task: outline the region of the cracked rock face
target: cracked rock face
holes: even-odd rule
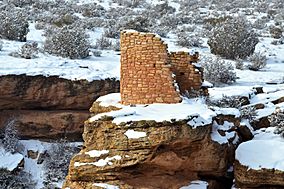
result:
[[[246,189],[251,189],[255,188],[260,189],[279,189],[284,187],[284,172],[279,170],[269,169],[259,169],[261,170],[248,169],[248,167],[241,164],[237,161],[235,161],[234,165],[235,169],[235,173],[234,171],[237,186]]]
[[[102,95],[119,91],[119,81],[109,79],[105,80],[100,80],[89,82],[85,80],[72,81],[54,76],[49,77],[39,76],[13,75],[9,75],[5,76],[0,76],[0,110],[20,109],[25,110],[37,109],[44,110],[87,110],[95,99]]]
[[[82,137],[84,122],[89,116],[88,110],[94,100],[100,96],[110,93],[119,91],[119,81],[109,79],[90,82],[85,80],[73,81],[52,76],[53,77],[17,75],[7,75],[5,76],[0,76],[0,130],[4,128],[7,122],[12,119],[16,119],[15,125],[19,132],[19,136],[24,139],[53,139],[64,138],[77,141],[82,139]]]
[[[122,188],[154,188],[179,188],[187,185],[190,181],[198,179],[226,178],[228,169],[232,164],[235,146],[226,144],[222,145],[211,140],[212,124],[193,128],[189,125],[187,120],[171,122],[139,121],[135,121],[127,123],[122,123],[118,125],[112,122],[111,118],[106,118],[91,123],[86,120],[83,135],[85,148],[71,160],[69,171],[64,187],[77,188],[96,188],[94,183],[106,183],[116,185]],[[216,183],[212,182],[212,188],[216,188]],[[92,108],[99,108],[96,104]],[[219,188],[225,188],[221,184]],[[133,135],[128,136],[129,132]],[[96,111],[91,109],[92,113]]]

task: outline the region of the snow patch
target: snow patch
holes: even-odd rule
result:
[[[104,154],[108,154],[109,152],[109,150],[104,150],[100,151],[96,150],[92,150],[92,151],[85,152],[85,154],[89,155],[91,157],[99,157]]]
[[[117,186],[112,185],[104,183],[94,183],[93,186],[96,186],[101,187],[105,189],[119,189],[119,187]]]
[[[225,121],[223,125],[218,125],[216,121],[214,121],[212,126],[211,139],[214,141],[219,143],[220,144],[226,144],[230,141],[228,140],[235,138],[237,136],[235,131],[227,132],[228,130],[234,126],[233,123],[232,123]],[[224,131],[225,135],[226,136],[223,136],[217,131],[220,130]],[[238,141],[233,141],[236,142]]]
[[[146,132],[141,132],[135,131],[131,129],[129,130],[127,130],[124,134],[128,137],[126,138],[132,139],[136,139],[140,138],[145,137],[147,136]]]
[[[0,168],[3,168],[8,170],[11,171],[15,170],[23,159],[24,159],[24,156],[18,153],[12,154],[8,152],[7,152],[2,148],[0,148]]]
[[[89,165],[94,165],[100,167],[108,165],[112,165],[113,163],[110,161],[117,160],[121,160],[122,158],[121,156],[117,155],[116,156],[110,157],[108,157],[104,159],[100,159],[99,161],[95,162],[84,163],[76,162],[74,164],[75,167]]]
[[[193,181],[189,184],[191,185],[181,187],[180,189],[207,189],[208,183],[204,181],[202,181],[196,180],[198,181]]]

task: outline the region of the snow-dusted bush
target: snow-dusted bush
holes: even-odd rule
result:
[[[256,52],[258,53],[255,53],[248,57],[248,59],[250,62],[249,66],[248,64],[248,69],[255,71],[257,71],[265,67],[266,65],[267,60],[266,56],[262,53],[260,52]]]
[[[9,4],[12,4],[18,7],[23,7],[24,6],[31,5],[36,1],[34,0],[7,0],[8,5]]]
[[[244,63],[241,59],[237,59],[235,62],[235,66],[237,70],[238,69],[243,70],[244,68]]]
[[[204,69],[204,79],[215,85],[226,84],[228,84],[236,81],[237,78],[234,69],[233,65],[230,63],[225,62],[225,61],[218,57],[217,58],[213,58],[209,57],[202,60],[202,65]]]
[[[58,30],[58,32],[55,32],[47,36],[47,38],[44,44],[44,50],[49,53],[52,54],[73,59],[78,59],[87,57],[89,54],[90,42],[89,44],[88,36],[85,32],[85,31],[79,28],[63,27],[64,28]]]
[[[16,120],[14,119],[10,120],[6,123],[6,124],[4,132],[4,138],[2,140],[2,144],[6,152],[14,153],[18,152],[19,146],[19,141],[18,132],[15,126]]]
[[[154,11],[161,15],[172,14],[177,10],[174,7],[170,6],[167,0],[165,1],[162,2],[164,3],[160,3],[156,5],[153,7],[153,11]]]
[[[178,33],[178,40],[176,42],[177,45],[184,47],[201,47],[203,42],[201,38],[197,36],[193,35],[189,35],[185,33]]]
[[[111,45],[112,50],[116,51],[120,51],[120,40],[116,40],[113,44],[112,42],[112,47]]]
[[[135,17],[130,17],[130,18],[125,17],[124,20],[121,21],[121,23],[119,23],[119,31],[130,29],[132,29],[141,32],[148,32],[150,27],[151,27],[151,23],[149,18],[145,16],[139,16]]]
[[[242,107],[240,108],[240,112],[241,116],[239,116],[243,119],[247,119],[248,121],[252,121],[256,118],[257,114],[255,106],[244,106],[246,107]]]
[[[21,55],[19,56],[26,59],[30,59],[35,58],[38,52],[38,43],[36,42],[32,42],[34,43],[25,43],[21,48],[19,54]]]
[[[269,30],[272,37],[276,39],[281,39],[279,38],[283,37],[283,32],[284,32],[283,28],[282,28],[279,26],[270,26]]]
[[[105,31],[103,35],[105,37],[118,39],[120,35],[119,36],[119,31],[116,29],[118,28],[112,27],[106,30]]]
[[[242,106],[243,102],[244,101],[242,101],[240,96],[231,96],[223,95],[221,99],[215,100],[213,100],[209,98],[206,99],[206,104],[209,106],[215,106],[223,108],[236,108],[238,109]]]
[[[29,59],[36,58],[36,56],[38,52],[38,43],[36,42],[32,42],[34,43],[26,43],[23,45],[21,47],[18,52],[13,52],[9,53],[9,55],[17,58],[22,58]]]
[[[103,36],[102,36],[96,40],[95,48],[98,49],[102,50],[111,49],[112,45],[112,42],[110,40]]]
[[[56,16],[56,19],[53,20],[52,23],[53,24],[57,26],[57,27],[61,27],[73,24],[74,23],[79,19],[78,17],[72,14],[68,14],[70,13],[67,14]]]
[[[10,11],[1,11],[0,14],[0,37],[5,39],[14,40],[25,42],[26,40],[26,36],[29,30],[28,28],[29,26],[28,22],[25,15],[20,11],[16,11],[18,10],[14,9]]]
[[[89,4],[81,5],[83,6],[81,12],[83,16],[91,18],[94,17],[101,17],[105,15],[106,11],[103,6],[98,5],[95,3],[91,3]]]
[[[209,37],[208,44],[212,53],[229,59],[244,58],[250,55],[255,51],[255,47],[259,40],[258,39],[256,33],[252,30],[250,25],[249,25],[247,20],[243,17],[237,17],[232,19],[228,18],[223,22],[218,24],[214,27],[210,36]]]
[[[176,16],[170,15],[165,15],[159,20],[160,22],[159,27],[166,27],[172,29],[176,29],[176,26],[179,25],[179,20]],[[169,30],[168,32],[170,32]]]
[[[277,134],[281,134],[284,138],[284,112],[283,110],[277,109],[275,113],[268,117],[270,122],[270,126],[272,127],[276,127],[275,133]]]
[[[271,44],[276,45],[280,45],[284,44],[284,35],[282,38],[275,40],[272,41]]]
[[[145,5],[146,1],[144,0],[113,0],[114,3],[118,3],[118,5],[126,7],[136,8],[139,7],[143,7],[141,6]]]
[[[48,152],[49,155],[46,158],[43,163],[44,168],[45,172],[45,176],[44,181],[45,187],[50,188],[55,188],[54,183],[56,183],[64,180],[68,172],[69,163],[71,159],[74,155],[75,154],[79,152],[79,150],[76,146],[68,144],[65,140],[60,140],[60,141],[52,145]]]
[[[1,168],[0,169],[0,188],[3,189],[34,189],[35,187],[35,183],[32,179],[31,175],[30,174],[23,171],[21,171],[18,173],[13,173],[5,169]]]
[[[98,50],[93,50],[95,51],[92,51],[93,56],[97,57],[101,57],[102,53],[102,52]]]

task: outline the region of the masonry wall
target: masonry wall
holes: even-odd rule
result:
[[[121,33],[121,77],[120,81],[121,99],[121,104],[140,104],[163,103],[177,103],[181,101],[180,93],[176,89],[167,50],[167,45],[162,42],[160,38],[153,34],[149,34],[134,32],[124,32]]]
[[[202,77],[202,71],[200,70],[193,64],[191,63],[196,63],[198,60],[198,54],[190,55],[186,52],[172,52],[169,54],[169,58],[172,65],[172,70],[173,72],[176,76],[176,80],[179,86],[179,87],[181,94],[187,93],[186,92],[186,91],[190,92],[192,90],[200,91],[203,80]]]

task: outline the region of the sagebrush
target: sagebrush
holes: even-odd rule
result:
[[[54,32],[48,36],[44,44],[44,50],[49,53],[52,54],[73,59],[78,59],[85,58],[89,56],[90,48],[90,43],[88,39],[88,35],[85,32],[85,31],[79,28],[71,28],[66,26],[61,29],[60,29],[56,32]]]
[[[227,62],[218,57],[216,58],[207,57],[209,58],[204,58],[202,61],[202,65],[204,69],[203,75],[204,73],[204,79],[215,85],[228,84],[235,82],[237,78],[236,75],[236,73],[232,64]]]
[[[238,17],[234,18],[228,18],[223,22],[219,23],[214,27],[209,36],[208,44],[212,53],[230,59],[236,59],[241,58],[241,59],[245,58],[253,53],[256,45],[259,41],[255,32],[251,28],[248,21],[243,17]]]

